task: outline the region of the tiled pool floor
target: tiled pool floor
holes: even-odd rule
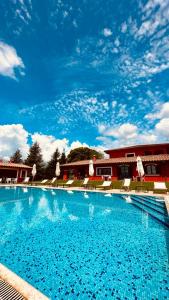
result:
[[[29,189],[25,192],[20,188],[13,190],[0,190],[0,234],[1,238],[0,247],[0,261],[10,268],[46,295],[52,299],[169,299],[169,274],[167,244],[169,240],[169,230],[147,214],[142,212],[123,199],[118,195],[108,197],[100,193],[90,193],[74,192],[34,189]],[[21,200],[9,202],[10,199],[15,200],[16,198]]]

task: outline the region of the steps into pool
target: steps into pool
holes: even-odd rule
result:
[[[17,291],[10,285],[6,282],[4,280],[0,279],[0,299],[3,300],[26,300],[26,298],[25,298]]]
[[[132,195],[131,197],[132,203],[134,206],[146,212],[157,220],[162,223],[166,226],[169,227],[169,218],[165,204],[165,202],[161,201],[157,201],[155,197],[148,197],[144,196]]]

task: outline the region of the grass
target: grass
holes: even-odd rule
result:
[[[141,186],[141,190],[143,191],[145,190],[152,191],[154,190],[154,186],[153,182],[138,182],[132,181],[130,186],[130,190],[136,190],[137,188],[137,187]],[[117,180],[119,181],[112,181],[112,186],[111,184],[110,188],[117,189],[121,189],[123,184],[123,181]],[[102,184],[103,182],[104,181],[99,181],[91,180],[89,183],[89,187],[94,188],[97,186]],[[60,180],[60,179],[51,186],[55,187],[57,186],[62,186],[68,181],[66,180]],[[83,180],[75,180],[73,183],[72,187],[82,187]],[[35,185],[41,185],[41,181],[36,181],[32,183]],[[50,182],[49,180],[47,183],[43,184],[43,186],[47,186],[51,183]],[[166,182],[166,185],[169,192],[169,182]]]

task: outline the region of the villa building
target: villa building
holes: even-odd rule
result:
[[[112,180],[118,180],[126,178],[130,178],[133,180],[139,180],[136,162],[137,156],[141,157],[145,173],[144,180],[147,181],[169,181],[169,143],[164,143],[162,144],[140,145],[127,147],[116,149],[106,150],[105,153],[110,155],[108,159],[94,159],[94,175],[89,179],[94,180],[100,180],[104,178],[108,178]],[[81,179],[89,175],[89,160],[67,163],[61,166],[64,179],[72,178],[77,179]]]
[[[0,178],[4,179],[7,178],[17,178],[18,183],[19,182],[22,182],[24,178],[30,175],[31,173],[32,167],[23,164],[19,164],[10,162],[5,162],[1,160],[0,163]]]

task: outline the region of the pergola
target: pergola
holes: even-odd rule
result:
[[[22,164],[13,163],[11,162],[6,162],[0,161],[0,178],[4,179],[5,178],[17,178],[17,181],[20,182],[26,177],[29,175],[30,175],[32,167]]]

